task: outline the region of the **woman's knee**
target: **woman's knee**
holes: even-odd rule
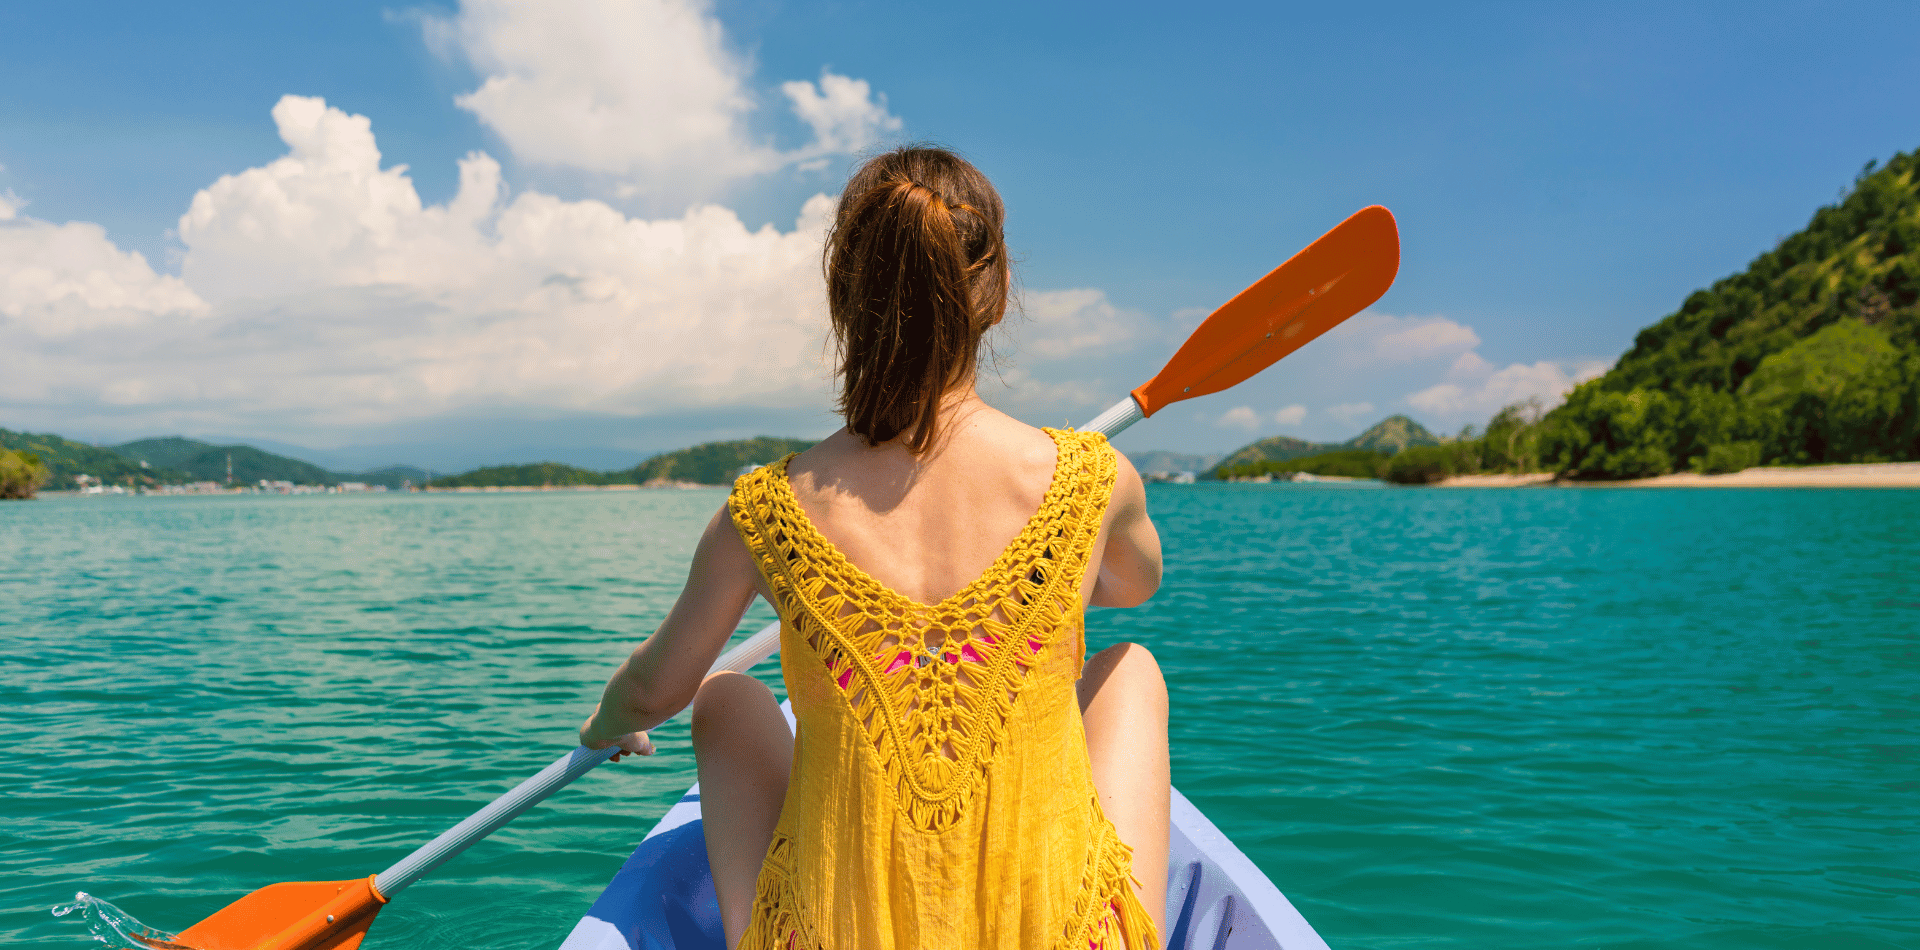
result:
[[[778,704],[770,688],[752,677],[738,672],[725,671],[709,675],[701,684],[692,703],[691,722],[692,739],[697,746],[712,736],[713,730],[726,728],[728,723],[737,721],[745,714],[763,704],[777,708]]]
[[[1083,671],[1082,682],[1083,695],[1090,699],[1094,694],[1115,692],[1126,697],[1129,701],[1149,703],[1163,710],[1167,707],[1167,694],[1164,676],[1153,654],[1139,643],[1123,642],[1104,649],[1089,659]]]

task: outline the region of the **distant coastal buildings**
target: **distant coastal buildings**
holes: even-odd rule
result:
[[[94,495],[116,495],[139,494],[168,495],[280,494],[284,495],[378,493],[390,491],[385,485],[372,485],[362,482],[345,482],[334,485],[299,484],[288,480],[259,479],[255,484],[231,486],[220,481],[207,480],[169,484],[138,486],[131,489],[124,485],[105,484],[99,478],[86,474],[78,474],[73,477],[76,486],[75,490],[47,494]]]

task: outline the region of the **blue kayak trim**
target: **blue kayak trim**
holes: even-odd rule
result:
[[[722,950],[724,939],[710,874],[701,821],[697,819],[648,837],[623,866],[582,922],[597,921],[617,929],[618,944],[605,941],[604,927],[599,929],[602,939],[590,946],[648,950]],[[575,946],[575,938],[571,935],[563,946]]]

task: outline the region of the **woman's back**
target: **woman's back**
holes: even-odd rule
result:
[[[896,443],[873,446],[843,430],[789,462],[787,472],[792,491],[814,527],[852,563],[898,594],[922,604],[936,604],[980,578],[1035,515],[1055,477],[1057,454],[1053,440],[1042,430],[1028,426],[980,403],[956,412],[933,451],[917,456]],[[1099,545],[1090,575],[1097,576]]]

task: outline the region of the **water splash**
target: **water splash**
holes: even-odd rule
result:
[[[159,950],[195,950],[188,945],[180,942],[177,935],[146,925],[109,902],[77,891],[72,902],[54,906],[51,911],[54,916],[63,917],[77,913],[88,928],[91,937],[98,942],[117,948],[155,948]]]

